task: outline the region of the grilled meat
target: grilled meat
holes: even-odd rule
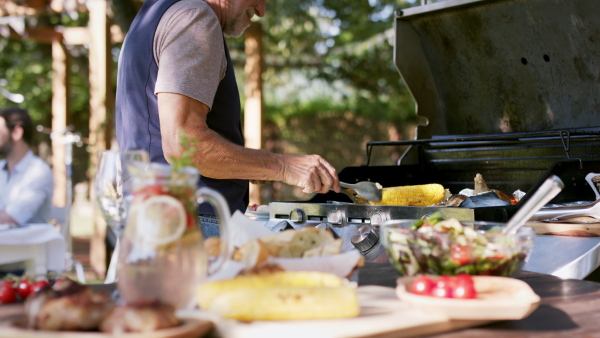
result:
[[[450,207],[459,207],[468,197],[464,195],[453,195],[446,201],[445,206]]]
[[[495,189],[491,189],[500,199],[508,203],[513,204],[510,196],[509,196],[501,191]]]
[[[480,193],[486,192],[490,190],[487,185],[485,181],[480,173],[477,173],[474,179],[474,188],[473,195],[476,195]]]
[[[115,305],[112,299],[107,294],[101,293],[97,294],[92,291],[90,287],[79,284],[71,280],[64,280],[57,284],[55,289],[48,287],[29,297],[25,304],[25,310],[29,327],[34,329],[54,331],[65,330],[93,330],[97,329],[100,323],[109,311],[113,309]]]
[[[485,181],[480,173],[477,173],[474,179],[474,188],[473,195],[475,195],[489,191],[493,191],[502,201],[513,204],[511,200],[510,196],[509,196],[501,191],[494,189],[490,189],[487,185]]]
[[[118,335],[129,332],[149,332],[176,326],[180,323],[174,313],[175,311],[173,307],[161,304],[152,304],[154,305],[134,306],[121,306],[114,308],[102,322],[99,329],[103,332],[110,333],[114,335]]]

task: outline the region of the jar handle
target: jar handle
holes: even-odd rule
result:
[[[208,266],[208,275],[212,274],[219,270],[224,263],[232,256],[233,247],[230,247],[229,232],[228,226],[230,221],[230,211],[227,202],[221,194],[214,190],[206,187],[202,187],[196,191],[196,196],[198,204],[205,202],[207,202],[211,204],[215,210],[219,220],[220,236],[220,249],[218,259]]]

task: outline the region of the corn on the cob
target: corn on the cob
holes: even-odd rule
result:
[[[337,287],[278,287],[266,289],[240,289],[217,297],[211,305],[210,310],[225,318],[237,319],[242,321],[265,320],[286,320],[309,319],[343,318],[356,317],[360,311],[356,290],[345,286]]]
[[[304,271],[295,272],[287,271],[283,271],[265,275],[251,275],[239,276],[232,279],[209,282],[200,285],[198,292],[198,305],[204,309],[209,309],[213,300],[223,294],[229,293],[237,290],[246,289],[254,290],[261,289],[266,289],[276,287],[338,287],[344,284],[343,280],[335,275],[327,273]]]
[[[424,184],[426,185],[403,186],[382,188],[382,200],[379,202],[368,201],[368,204],[377,205],[417,206],[429,206],[443,201],[445,197],[445,190],[443,186],[439,184]]]

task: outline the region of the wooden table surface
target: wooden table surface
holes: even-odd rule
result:
[[[569,279],[565,280],[549,275],[523,271],[515,276],[529,284],[534,291],[541,297],[541,305],[529,317],[516,321],[502,321],[478,327],[436,335],[435,337],[557,337],[584,337],[600,336],[600,283],[589,281]],[[359,285],[369,285],[373,284],[385,286],[395,287],[398,275],[390,264],[371,264],[362,268],[359,272]]]
[[[600,336],[600,283],[578,280],[565,280],[549,275],[527,272],[521,272],[516,277],[528,283],[532,288],[542,299],[540,307],[528,317],[522,320],[514,321],[502,321],[478,327],[436,335],[437,337],[563,337]],[[360,285],[377,285],[395,287],[398,275],[390,264],[368,264],[359,270],[358,280]],[[23,304],[11,304],[7,305],[0,305],[0,319],[20,314],[23,310]],[[96,285],[95,289],[109,291],[114,289],[114,285]]]

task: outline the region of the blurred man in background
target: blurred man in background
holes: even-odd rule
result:
[[[53,190],[53,176],[51,168],[41,159],[33,154],[31,148],[34,129],[32,120],[27,111],[17,108],[9,108],[0,111],[0,163],[0,224],[19,225],[24,225],[28,223],[46,223],[50,222]]]

